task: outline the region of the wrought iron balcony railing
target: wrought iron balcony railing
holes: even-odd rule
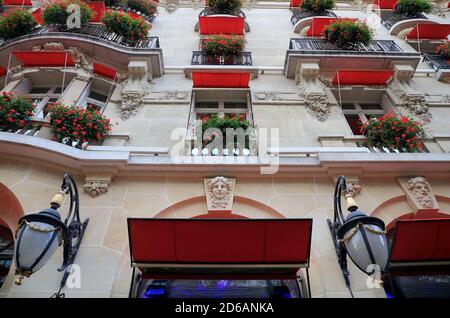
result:
[[[206,52],[202,51],[194,51],[193,54],[191,64],[194,65],[239,65],[252,66],[252,61],[251,52],[241,52],[240,54],[233,56],[215,56],[206,54]]]
[[[294,10],[291,19],[292,24],[295,25],[299,20],[310,17],[316,16],[320,16],[337,17],[337,16],[334,12],[328,11],[323,12],[319,14],[315,14],[311,12],[307,11],[298,10]]]
[[[436,71],[442,70],[443,69],[450,70],[450,64],[445,58],[440,55],[433,55],[425,54],[424,57],[424,62],[426,63],[432,68]]]
[[[216,10],[207,7],[200,12],[199,17],[203,16],[216,15],[221,15],[223,14],[232,15],[245,17],[243,18],[246,19],[246,17],[245,13],[241,10],[235,12],[230,14],[229,12],[225,11]]]
[[[6,41],[0,42],[0,48],[21,39],[31,38],[37,35],[60,35],[75,36],[79,35],[83,36],[92,37],[95,42],[99,40],[115,46],[126,47],[136,49],[155,49],[159,48],[159,37],[145,37],[144,39],[135,41],[128,40],[121,36],[112,32],[108,32],[101,26],[90,24],[79,29],[65,30],[60,26],[56,25],[35,28],[30,34]]]
[[[412,15],[399,14],[395,12],[388,14],[383,17],[381,23],[389,30],[392,26],[398,22],[406,20],[417,19],[427,19],[427,17],[420,13],[419,13]]]
[[[343,49],[333,44],[328,42],[324,39],[296,38],[291,38],[290,43],[289,50],[299,53],[323,55],[324,54],[336,54],[343,55],[347,54],[352,55],[357,54],[366,55],[388,55],[415,56],[419,53],[411,52],[404,52],[393,40],[374,40],[368,45],[358,44],[352,49]]]

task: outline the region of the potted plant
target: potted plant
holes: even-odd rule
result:
[[[347,20],[343,19],[335,22],[325,27],[324,32],[324,36],[327,41],[336,45],[341,48],[347,49],[351,49],[355,47],[355,45],[360,44],[369,45],[373,37],[373,32],[369,29],[368,25],[362,22],[351,20]]]
[[[36,22],[28,10],[22,9],[13,9],[3,14],[0,18],[0,38],[3,38],[5,40],[11,39],[31,33],[37,24]]]
[[[80,0],[54,0],[44,3],[42,17],[45,25],[50,25],[55,24],[61,26],[61,28],[66,29],[67,25],[68,17],[72,14],[66,11],[69,5],[76,5],[80,7],[80,11],[81,15],[80,20],[80,26],[82,27],[86,25],[89,21],[92,16],[93,12],[86,3]]]
[[[367,140],[365,144],[368,147],[380,148],[385,147],[391,150],[401,150],[407,152],[418,152],[423,150],[423,140],[425,137],[425,131],[420,123],[406,116],[402,116],[400,119],[394,116],[393,112],[390,112],[377,119],[378,118],[372,118],[362,125],[361,130],[366,136]]]
[[[110,133],[111,129],[110,121],[97,110],[90,108],[85,109],[75,106],[69,107],[59,103],[54,103],[49,105],[50,115],[50,126],[55,140],[65,143],[76,142],[81,146],[82,143],[101,142]]]
[[[396,5],[395,8],[396,13],[400,14],[401,15],[405,15],[410,17],[414,17],[421,13],[430,13],[432,9],[432,7],[428,1],[426,0],[399,0]]]
[[[208,5],[211,10],[215,13],[224,14],[237,15],[242,6],[242,4],[241,0],[208,0]]]
[[[300,7],[302,11],[306,11],[312,13],[312,15],[323,15],[326,11],[331,10],[334,8],[335,4],[334,0],[302,0],[301,4],[300,2]]]
[[[449,59],[450,61],[450,41],[447,41],[447,42],[436,47],[435,52],[440,55],[445,59],[448,61]]]
[[[149,29],[150,25],[146,23],[142,17],[136,18],[132,18],[128,13],[112,11],[108,10],[105,14],[102,21],[103,21],[105,28],[108,32],[113,32],[120,35],[124,36],[127,40],[134,41],[140,40],[146,37]]]
[[[16,96],[11,93],[7,92],[2,92],[0,99],[0,130],[7,131],[11,130],[13,132],[19,129],[27,127],[30,119],[33,115],[34,107],[31,101],[21,96]]]
[[[213,62],[222,64],[220,61],[223,60],[223,64],[228,64],[232,63],[234,57],[238,55],[242,52],[244,45],[244,41],[242,37],[231,35],[213,35],[203,40],[202,48],[206,53],[207,57],[210,61],[210,63]]]
[[[149,0],[128,0],[127,3],[128,7],[132,8],[145,14],[146,15],[154,15],[157,11],[157,7],[155,3],[153,1]]]

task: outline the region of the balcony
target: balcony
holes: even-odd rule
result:
[[[449,83],[450,79],[450,65],[449,61],[440,55],[436,55],[426,54],[424,55],[424,59],[423,61],[436,71],[436,78],[441,81]]]
[[[298,62],[310,63],[313,59],[323,70],[335,71],[338,65],[342,69],[390,69],[393,63],[397,62],[409,64],[415,69],[420,60],[420,53],[414,52],[406,52],[401,48],[392,40],[375,40],[369,45],[357,44],[354,49],[343,49],[323,39],[297,38],[291,38],[289,48],[286,54],[284,73],[288,78],[294,78],[297,65]]]
[[[321,16],[332,17],[336,18],[337,16],[334,12],[328,11],[326,11],[319,15],[315,15],[314,13],[308,11],[294,10],[291,19],[292,24],[295,25],[301,20],[307,18],[317,16]]]
[[[407,20],[418,19],[423,20],[427,20],[426,16],[420,13],[413,15],[397,14],[399,13],[394,12],[384,15],[381,22],[389,31],[392,27],[399,22]]]
[[[203,51],[194,51],[192,58],[191,65],[237,65],[252,66],[252,61],[251,52],[242,52],[238,55],[226,57],[221,56],[219,57],[208,55]]]

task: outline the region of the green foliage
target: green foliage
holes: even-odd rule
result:
[[[20,9],[12,10],[5,13],[0,17],[0,37],[6,40],[14,38],[25,35],[31,32],[37,24],[36,22],[28,10]]]
[[[365,23],[349,20],[342,19],[331,24],[324,28],[324,35],[328,42],[330,42],[342,48],[351,49],[355,45],[360,43],[366,45],[370,43],[373,37],[372,31],[369,28]]]
[[[126,13],[113,11],[107,11],[104,16],[103,21],[105,27],[108,32],[113,32],[123,36],[127,39],[133,41],[140,40],[146,37],[149,29],[150,28],[149,24],[145,23],[144,19],[140,17],[135,19],[131,17]]]
[[[231,56],[239,54],[243,50],[244,42],[243,38],[241,37],[230,35],[214,35],[207,38],[203,40],[203,48],[206,52],[208,54],[212,55],[216,55]]]
[[[316,13],[325,12],[323,11],[331,10],[334,8],[335,4],[334,0],[302,0],[300,6],[303,10]]]
[[[155,3],[150,0],[129,0],[127,1],[128,7],[129,7],[136,10],[146,14],[147,15],[154,15],[157,11],[157,7]]]
[[[441,55],[442,56],[447,59],[450,59],[450,41],[447,41],[447,42],[443,44],[436,47],[436,53]]]
[[[432,9],[432,7],[428,1],[426,0],[399,0],[397,3],[396,8],[396,12],[400,14],[413,15],[420,13],[430,13]]]
[[[19,96],[15,96],[8,92],[2,92],[0,99],[0,130],[8,131],[9,130],[16,131],[17,129],[27,127],[30,119],[33,115],[34,107],[32,103],[27,99],[23,97]]]
[[[362,126],[362,131],[367,137],[366,146],[379,148],[384,147],[391,149],[396,149],[403,150],[407,152],[417,152],[423,150],[423,140],[425,137],[425,132],[421,124],[403,115],[399,120],[390,112],[377,119],[378,118],[372,118]]]
[[[67,10],[68,6],[72,4],[77,5],[80,7],[81,16],[80,20],[81,26],[85,26],[89,21],[93,13],[91,9],[86,5],[86,3],[80,0],[54,0],[49,2],[44,5],[42,15],[45,25],[57,24],[63,26],[67,25],[67,20],[71,13],[68,13]]]
[[[111,130],[110,121],[98,111],[90,108],[85,109],[75,106],[69,107],[59,103],[55,103],[47,107],[51,113],[50,125],[54,135],[54,139],[61,142],[65,138],[71,141],[92,142],[99,142],[104,140],[105,136],[109,134]]]
[[[242,5],[241,0],[208,0],[208,6],[214,11],[218,13],[227,14],[235,14],[241,9]]]

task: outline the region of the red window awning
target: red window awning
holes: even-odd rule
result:
[[[3,0],[3,4],[6,5],[20,5],[31,6],[32,4],[31,0]]]
[[[0,66],[0,77],[4,76],[5,74],[6,76],[7,70],[7,69]]]
[[[102,22],[103,17],[106,11],[105,3],[102,1],[94,1],[90,2],[86,2],[86,3],[93,12],[93,14],[91,17],[90,22]]]
[[[397,5],[398,0],[374,0],[373,4],[378,6],[381,9],[395,9],[396,3]]]
[[[203,275],[215,268],[229,268],[221,274],[242,274],[242,270],[249,275],[258,273],[268,275],[272,272],[281,273],[295,277],[296,272],[302,267],[309,267],[309,261],[312,223],[312,219],[284,219],[272,220],[260,219],[256,220],[244,219],[227,220],[223,219],[139,219],[129,218],[128,223],[130,250],[132,264],[148,274],[167,274],[167,268],[173,268],[169,275],[173,275],[173,269],[186,275]],[[208,274],[218,274],[216,270]]]
[[[300,7],[302,0],[291,0],[290,3],[290,7],[293,8]]]
[[[69,67],[74,66],[74,62],[68,53],[59,51],[39,51],[33,52],[27,51],[29,52],[13,52],[16,58],[21,62],[23,66],[28,67],[62,67],[66,66]]]
[[[408,40],[415,39],[428,39],[443,40],[447,39],[447,38],[450,33],[450,24],[440,24],[422,23],[418,23],[408,34],[406,37]]]
[[[199,16],[200,34],[203,35],[220,34],[231,35],[233,34],[238,35],[244,35],[244,18],[239,16]]]
[[[44,23],[42,15],[42,10],[43,9],[39,8],[30,14],[32,15],[32,16],[39,25],[44,25]]]
[[[422,263],[443,262],[450,262],[450,218],[443,218],[441,219],[403,220],[398,220],[395,227],[395,234],[391,250],[389,264],[399,263],[418,262]]]
[[[323,30],[324,32],[325,27],[332,23],[338,19],[331,17],[314,17],[308,30],[306,36],[311,37],[317,37],[322,36]]]
[[[334,77],[332,83],[334,85],[386,85],[388,80],[394,75],[394,71],[390,70],[339,70]]]
[[[114,69],[101,64],[95,63],[93,63],[93,72],[96,74],[115,80],[117,73],[118,72]]]
[[[202,72],[193,72],[192,75],[193,83],[193,87],[198,88],[249,88],[250,72],[232,73],[224,73]]]

